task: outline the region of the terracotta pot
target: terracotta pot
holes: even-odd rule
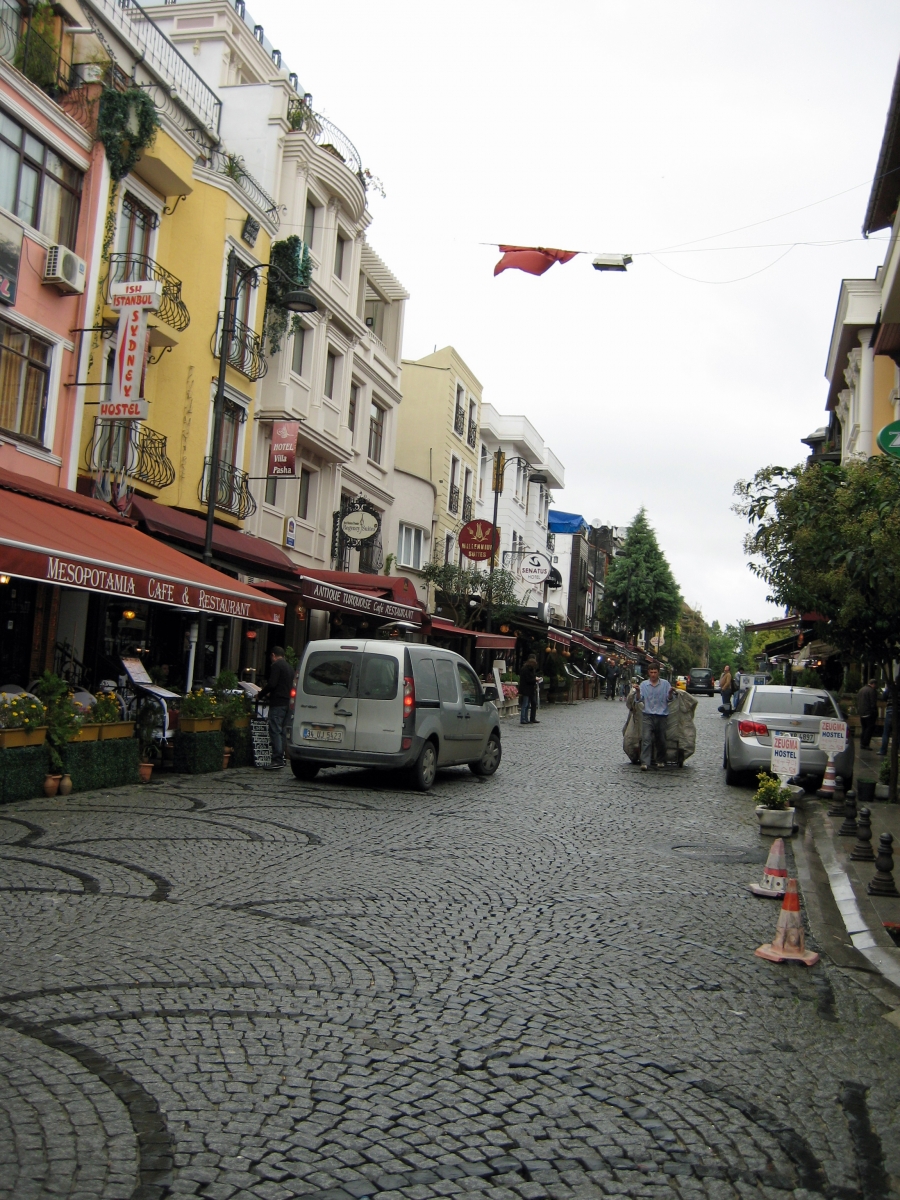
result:
[[[146,784],[150,780],[153,770],[153,763],[147,762],[139,762],[139,771],[141,782]]]
[[[45,778],[43,784],[43,791],[46,797],[56,796],[61,779],[61,775],[54,775],[48,774]]]
[[[228,769],[231,757],[231,752],[225,752],[223,758],[223,770]]]
[[[71,778],[69,774],[65,772],[62,776],[59,782],[57,794],[63,796],[68,796],[72,791],[73,786]]]

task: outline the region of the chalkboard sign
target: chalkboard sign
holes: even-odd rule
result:
[[[251,738],[254,766],[258,768],[270,766],[272,759],[272,753],[268,722],[268,719],[252,719],[250,723]]]

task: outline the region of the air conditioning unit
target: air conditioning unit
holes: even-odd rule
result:
[[[65,246],[52,245],[47,252],[43,282],[54,285],[62,292],[70,294],[82,294],[85,288],[86,278],[86,263]]]

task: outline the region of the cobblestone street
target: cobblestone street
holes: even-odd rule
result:
[[[642,776],[621,754],[622,703],[543,709],[537,728],[504,723],[504,760],[496,777],[481,781],[464,769],[443,772],[427,796],[371,772],[328,771],[308,785],[289,774],[244,770],[8,806],[0,811],[4,958],[0,1026],[0,1197],[114,1198],[167,1196],[414,1200],[471,1193],[497,1200],[563,1200],[605,1195],[707,1197],[811,1195],[876,1200],[900,1189],[900,1030],[886,1021],[871,978],[824,958],[814,969],[763,962],[752,951],[773,935],[779,906],[749,894],[765,859],[749,793],[724,786],[718,700],[700,699],[697,755],[683,768]]]

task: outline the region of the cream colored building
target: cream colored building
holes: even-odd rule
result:
[[[479,433],[482,385],[456,350],[448,346],[418,360],[403,360],[402,388],[403,402],[398,412],[395,463],[396,469],[434,485],[435,499],[430,558],[437,561],[459,562],[457,536],[463,524],[473,518],[478,475]],[[414,528],[426,529],[433,518],[424,505],[420,513],[410,513],[407,518]]]

